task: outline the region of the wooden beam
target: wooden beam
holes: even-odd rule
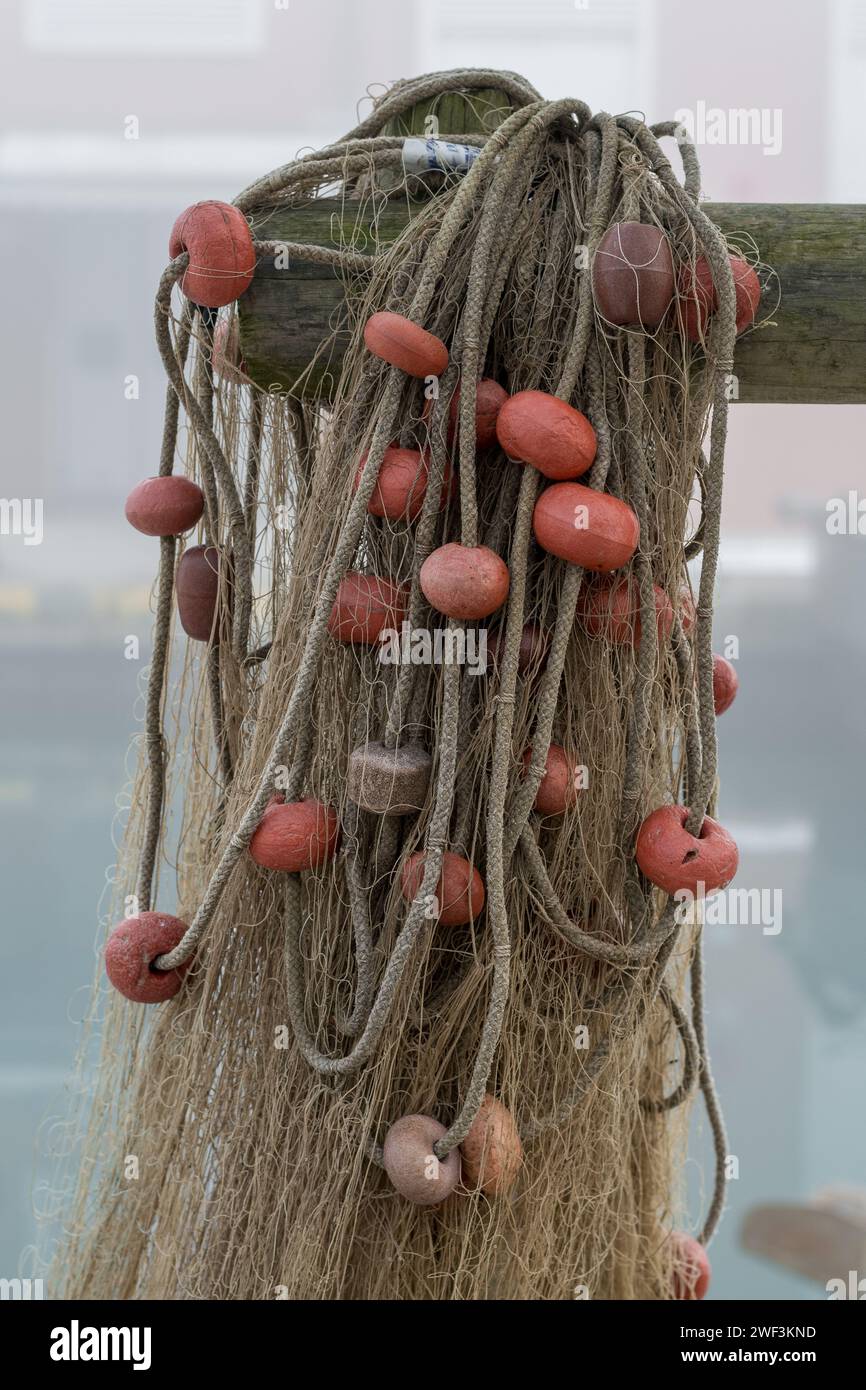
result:
[[[831,403],[866,403],[866,205],[775,205],[706,203],[702,206],[733,243],[755,241],[763,261],[777,272],[782,301],[770,324],[748,334],[738,344],[734,365],[740,402]],[[248,292],[239,300],[241,349],[249,376],[262,387],[294,390],[303,395],[327,394],[339,372],[346,343],[343,284],[333,269],[294,259],[286,269],[275,269],[273,258],[262,258]],[[369,231],[369,246],[374,245],[369,208],[335,199],[323,199],[296,209],[273,209],[257,217],[253,232],[260,239],[323,245],[344,245]],[[393,240],[406,226],[412,213],[411,205],[397,200],[380,206],[375,216],[378,242]],[[763,311],[772,307],[775,286],[771,286]]]

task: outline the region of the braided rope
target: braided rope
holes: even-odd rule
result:
[[[478,505],[475,448],[476,391],[515,254],[512,227],[528,223],[535,151],[581,165],[590,187],[582,214],[590,262],[613,215],[619,173],[623,216],[639,219],[650,172],[707,257],[719,298],[706,349],[714,383],[709,459],[701,459],[702,522],[686,554],[703,552],[695,641],[690,645],[677,616],[671,634],[684,727],[683,785],[692,833],[699,830],[717,782],[711,634],[712,599],[717,567],[727,400],[725,376],[732,363],[736,304],[725,240],[697,205],[700,171],[693,146],[680,141],[685,184],[679,184],[657,141],[676,132],[672,122],[648,128],[634,118],[595,115],[580,101],[546,102],[516,74],[461,70],[397,85],[344,140],[274,171],[242,192],[235,205],[247,214],[339,178],[347,180],[399,162],[402,140],[381,131],[423,101],[459,87],[495,87],[514,109],[489,138],[451,196],[414,275],[405,270],[395,309],[425,325],[458,240],[470,221],[476,229],[461,314],[451,325],[451,360],[430,413],[428,487],[414,534],[408,620],[414,626],[424,611],[418,573],[437,540],[438,502],[448,460],[446,430],[450,402],[459,379],[458,441],[461,543],[475,547],[484,528]],[[636,927],[626,946],[598,938],[573,923],[553,888],[530,819],[549,751],[583,575],[575,566],[558,566],[556,619],[535,699],[531,758],[521,783],[512,789],[511,766],[519,647],[527,607],[532,514],[539,478],[524,467],[513,513],[499,512],[485,540],[501,544],[508,523],[510,586],[495,702],[485,832],[487,915],[492,938],[491,977],[486,1016],[461,1105],[435,1152],[442,1159],[466,1137],[479,1111],[492,1070],[509,996],[511,950],[505,887],[508,864],[518,853],[544,921],[571,946],[616,972],[632,972],[608,986],[611,999],[633,987],[636,973],[647,972],[682,1044],[682,1077],[663,1100],[642,1102],[649,1112],[660,1113],[683,1103],[699,1081],[713,1129],[718,1174],[703,1234],[708,1240],[720,1216],[724,1193],[725,1134],[707,1058],[700,945],[692,958],[690,1021],[663,979],[678,928],[670,900],[653,921],[652,897],[629,868],[625,893]],[[621,796],[619,843],[634,840],[650,731],[650,691],[660,656],[655,611],[650,525],[652,465],[643,444],[648,345],[644,334],[630,331],[618,346],[599,336],[588,275],[579,279],[566,350],[559,365],[556,395],[570,402],[582,385],[599,443],[588,486],[624,497],[637,514],[642,540],[634,561],[641,626],[634,671]],[[423,904],[435,887],[455,815],[458,843],[467,832],[473,807],[460,790],[461,713],[467,699],[460,668],[445,667],[435,794],[426,834],[423,879],[378,980],[360,816],[344,825],[344,857],[357,975],[352,1006],[336,1025],[354,1044],[340,1057],[321,1052],[305,1014],[302,884],[294,874],[284,879],[289,1019],[301,1054],[318,1074],[345,1078],[357,1072],[374,1053],[427,924]],[[373,435],[357,488],[316,591],[306,644],[271,754],[242,816],[227,838],[198,910],[180,944],[154,963],[166,971],[189,961],[205,933],[273,791],[275,773],[293,751],[286,799],[298,796],[308,775],[313,731],[303,716],[310,705],[336,591],[358,550],[385,450],[394,438],[407,390],[402,372],[372,364],[353,407],[360,424],[383,381]],[[248,653],[263,417],[262,401],[254,394],[243,496],[214,429],[211,380],[199,356],[195,388],[187,385],[184,369],[192,322],[187,312],[172,342],[169,299],[188,261],[181,255],[165,270],[156,298],[157,340],[170,383],[160,474],[171,472],[181,403],[199,444],[208,536],[216,537],[222,502],[232,542],[232,656],[245,667],[264,653]],[[162,717],[176,542],[162,540],[155,635],[147,702],[146,735],[150,780],[138,890],[141,907],[149,907],[164,798],[165,774]],[[350,282],[386,274],[388,255],[257,240],[259,257],[286,250],[294,257],[335,267]],[[545,320],[557,312],[556,246],[567,238],[567,219],[561,207],[550,216],[549,257],[531,313]],[[418,696],[412,665],[399,670],[389,695],[384,741],[394,747]],[[625,355],[625,429],[615,448],[609,424],[611,393],[602,353]],[[565,1120],[610,1053],[610,1037],[596,1046],[575,1093],[555,1114],[527,1125],[524,1139]],[[209,680],[224,780],[233,774],[223,729],[218,647],[209,647]],[[400,846],[396,828],[390,829],[379,845],[383,863],[392,865]],[[527,369],[527,385],[545,379],[541,359]],[[322,537],[321,554],[326,559],[331,536]]]

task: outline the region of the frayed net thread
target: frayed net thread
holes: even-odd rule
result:
[[[633,840],[642,816],[662,802],[681,799],[699,819],[716,794],[710,623],[724,451],[725,376],[733,351],[733,292],[723,239],[698,208],[695,152],[685,148],[683,188],[651,131],[632,118],[593,117],[580,102],[546,103],[513,74],[482,74],[516,109],[463,179],[449,179],[390,247],[340,247],[351,341],[333,400],[300,401],[210,374],[213,325],[171,294],[182,265],[168,268],[158,298],[157,331],[172,382],[161,472],[172,470],[178,453],[209,499],[202,538],[233,558],[220,600],[228,638],[207,650],[188,642],[178,683],[168,684],[175,543],[164,541],[152,681],[142,759],[117,879],[121,903],[134,872],[143,899],[159,903],[160,881],[176,871],[181,916],[197,925],[194,963],[181,995],[149,1014],[115,996],[105,1001],[100,1072],[87,1126],[75,1116],[64,1133],[70,1183],[56,1191],[65,1229],[52,1288],[73,1297],[387,1299],[670,1298],[689,1103],[699,1082],[708,1098],[718,1157],[725,1147],[702,1035],[699,928],[681,925],[635,874]],[[640,550],[623,576],[638,585],[644,640],[636,649],[588,636],[575,616],[584,576],[534,545],[529,524],[539,476],[494,449],[475,457],[473,382],[480,376],[560,394],[589,415],[600,442],[589,482],[632,505],[641,520]],[[320,630],[338,580],[348,567],[412,586],[411,624],[444,626],[419,595],[418,569],[432,548],[451,540],[491,546],[510,566],[511,600],[488,624],[502,639],[498,664],[482,677],[455,666],[383,666],[374,649],[338,643]],[[719,279],[719,302],[700,372],[675,322],[651,334],[613,329],[596,316],[587,271],[575,268],[575,248],[593,249],[610,223],[628,218],[663,227],[680,265],[706,255]],[[524,1166],[511,1194],[494,1199],[460,1189],[439,1208],[417,1208],[395,1194],[377,1161],[386,1128],[405,1113],[424,1112],[463,1132],[485,1089],[508,1105],[523,1140]],[[421,101],[476,80],[458,72],[399,84],[346,140],[270,175],[237,200],[260,243],[268,242],[271,207],[342,189],[371,209],[383,200],[381,172],[405,194],[385,125]],[[338,810],[345,834],[339,856],[295,879],[257,868],[243,849],[273,788],[275,754],[293,795],[315,796]],[[469,858],[487,878],[487,911],[466,928],[420,923],[397,980],[388,975],[413,912],[398,891],[402,860],[435,842]],[[345,798],[347,758],[366,739],[420,742],[435,755],[431,792],[420,816],[395,822],[354,811]],[[407,314],[449,344],[450,364],[430,413],[420,384],[365,352],[362,326],[379,309]],[[368,451],[367,493],[391,440],[429,452],[428,504],[414,525],[370,518],[352,491],[359,459]],[[588,772],[588,787],[560,820],[542,821],[530,810],[544,758],[524,777],[523,752],[556,741]],[[440,512],[449,399],[460,380],[464,403],[455,451],[460,493]],[[705,550],[697,627],[686,638],[680,619],[687,558]],[[547,664],[516,675],[517,640],[526,621],[551,635]],[[670,641],[657,642],[652,583],[671,596],[677,615]],[[711,1234],[722,1203],[718,1180],[703,1235]],[[678,1008],[691,970],[693,1021]],[[362,1050],[359,1066],[322,1066]],[[708,458],[701,452],[711,406],[714,419]],[[588,953],[582,930],[608,952]],[[176,827],[176,862],[165,847]]]

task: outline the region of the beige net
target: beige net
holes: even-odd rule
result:
[[[695,151],[681,139],[682,184],[659,143],[675,129],[589,111],[580,101],[546,101],[514,74],[453,72],[397,84],[345,140],[278,170],[239,197],[261,257],[273,256],[276,213],[329,193],[359,207],[359,230],[397,198],[419,200],[407,228],[392,243],[287,248],[290,259],[333,263],[346,288],[345,314],[321,354],[348,328],[345,362],[332,391],[263,392],[246,378],[242,362],[212,370],[213,343],[234,341],[237,310],[199,311],[175,289],[189,258],[170,264],[157,295],[157,333],[170,379],[162,474],[183,470],[201,483],[207,502],[200,538],[222,554],[219,617],[210,643],[186,642],[182,673],[170,679],[177,541],[163,538],[155,642],[140,765],[117,882],[121,900],[136,873],[140,910],[176,892],[188,933],[160,966],[193,960],[180,994],[150,1010],[100,989],[101,1064],[67,1148],[70,1175],[53,1290],[75,1297],[390,1299],[668,1298],[675,1295],[687,1113],[696,1090],[705,1092],[718,1160],[726,1148],[703,1032],[699,925],[636,870],[635,835],[646,814],[671,800],[690,807],[689,829],[699,830],[716,786],[711,630],[726,414],[737,307],[727,245],[700,207]],[[587,484],[629,504],[640,521],[640,546],[621,576],[633,596],[632,641],[592,634],[582,617],[602,581],[536,545],[531,525],[541,474],[475,442],[479,379],[554,394],[589,416],[599,443]],[[327,628],[338,588],[349,570],[407,587],[409,627],[453,641],[473,627],[430,610],[419,583],[420,566],[435,548],[449,542],[492,548],[509,566],[510,594],[480,635],[496,639],[496,657],[481,674],[467,661],[384,662],[377,646],[336,641]],[[661,229],[680,268],[708,262],[718,300],[703,342],[693,347],[673,309],[653,331],[607,323],[594,302],[590,269],[605,231],[626,220]],[[446,1128],[434,1151],[442,1162],[464,1142],[486,1093],[508,1107],[523,1146],[521,1169],[507,1191],[491,1195],[463,1180],[444,1203],[418,1206],[396,1193],[382,1167],[383,1136],[401,1115],[429,1114]],[[504,117],[467,170],[426,180],[405,170],[395,123],[415,108],[480,88],[501,92]],[[259,867],[247,847],[272,795],[316,798],[340,816],[340,852],[319,867],[294,875]],[[380,817],[353,804],[346,793],[349,755],[368,741],[427,749],[433,772],[420,814]],[[363,325],[381,309],[405,315],[448,345],[449,365],[432,389],[365,350]],[[387,446],[422,451],[428,474],[423,509],[413,521],[376,518],[367,508]],[[482,914],[447,927],[429,909],[446,850],[479,869],[487,894]],[[533,809],[551,742],[585,773],[585,786],[562,815],[546,818]],[[422,850],[424,879],[410,902],[401,891],[402,865]],[[721,1211],[723,1174],[717,1176],[701,1237],[708,1240]],[[694,604],[686,564],[703,555]],[[456,386],[461,386],[454,443],[447,425]],[[669,597],[670,622],[657,622],[657,591]]]

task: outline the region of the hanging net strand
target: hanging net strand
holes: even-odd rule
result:
[[[135,873],[136,911],[110,933],[101,1076],[65,1206],[61,1285],[74,1297],[302,1298],[685,1298],[702,1296],[710,1273],[705,1250],[723,1210],[727,1142],[707,1052],[701,939],[702,899],[734,876],[737,847],[715,819],[720,659],[712,651],[728,391],[736,337],[756,318],[763,282],[701,209],[698,156],[676,126],[593,112],[580,100],[546,101],[517,74],[458,69],[396,84],[342,140],[278,168],[228,204],[199,203],[178,218],[155,304],[156,339],[169,381],[159,473],[131,493],[126,516],[161,545],[141,755],[116,882]],[[337,276],[345,296],[316,359],[343,363],[286,391],[261,389],[246,372],[240,300],[262,262],[282,258]],[[716,1171],[698,1240],[685,1234],[682,1177],[691,1101],[703,1094]],[[432,173],[410,163],[419,112],[455,114],[454,93],[464,100],[466,130],[428,140]],[[332,245],[279,240],[287,213],[332,198]],[[397,237],[379,230],[387,207],[410,198],[412,217]],[[174,874],[179,916],[156,910]],[[677,136],[681,181],[661,145]],[[123,1155],[136,1156],[136,1181],[123,1177]]]

